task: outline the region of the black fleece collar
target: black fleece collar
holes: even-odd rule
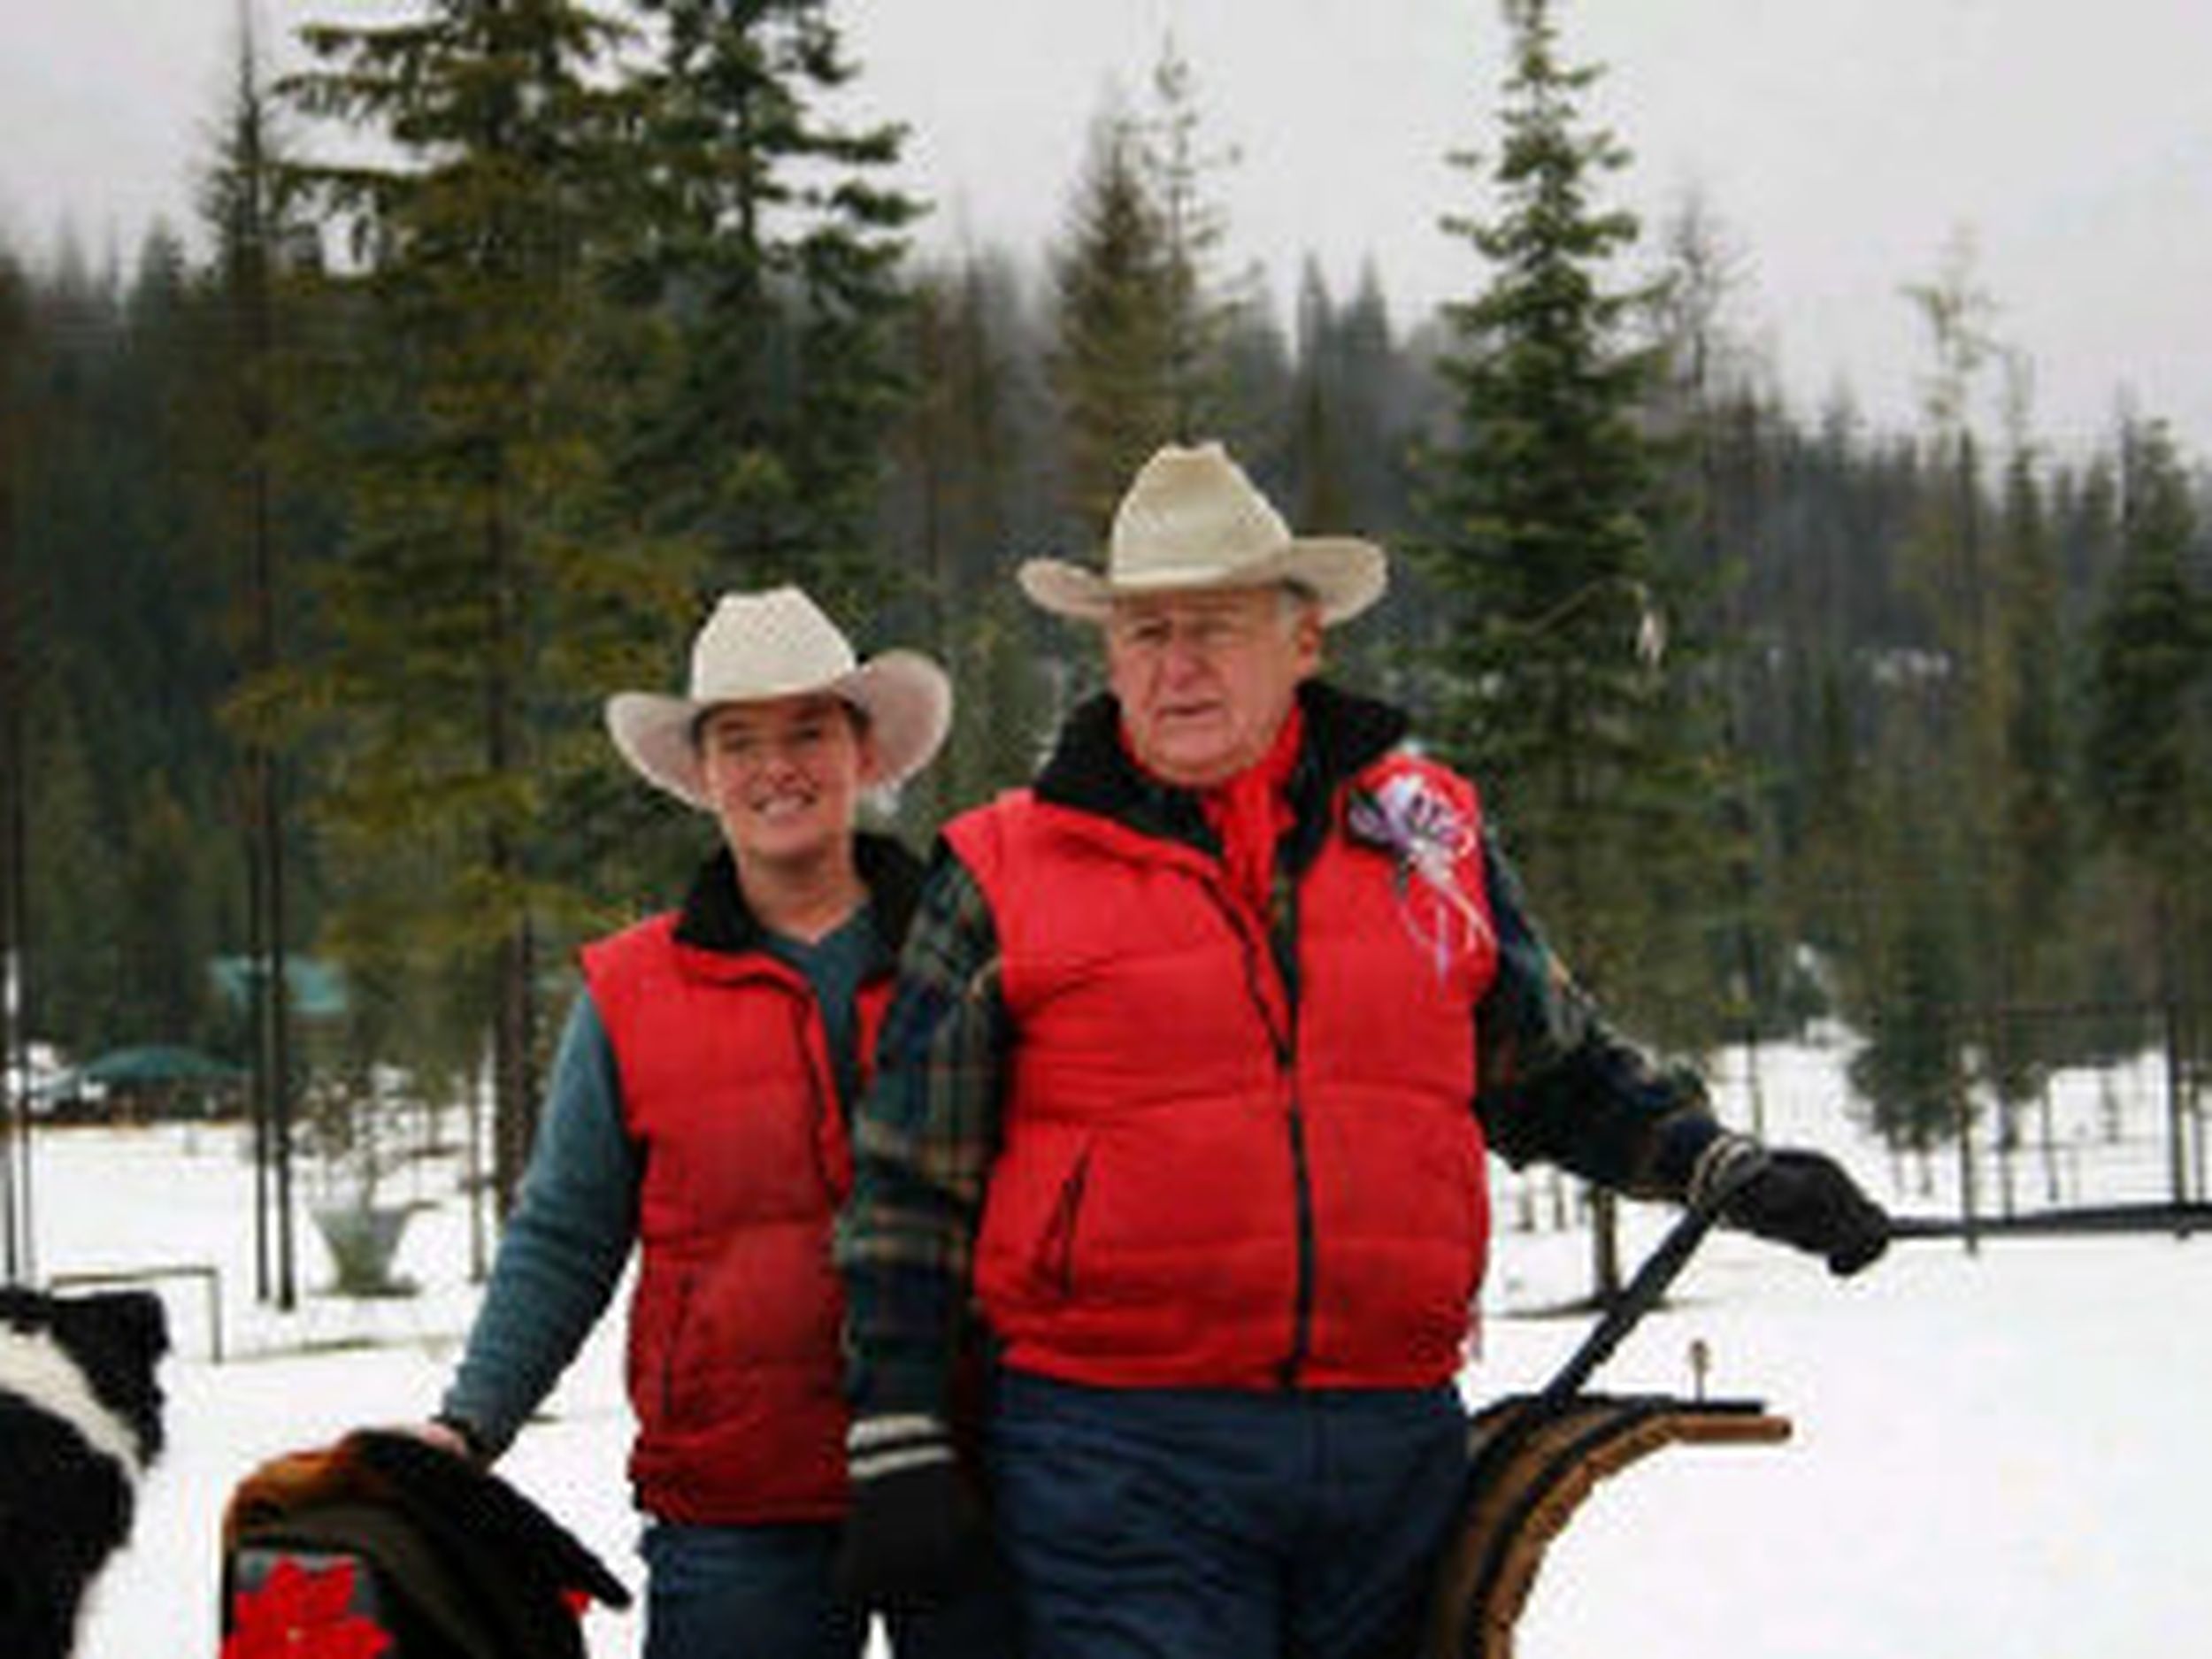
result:
[[[1107,818],[1148,834],[1218,852],[1217,841],[1206,822],[1197,792],[1165,784],[1146,773],[1128,754],[1120,739],[1118,703],[1110,693],[1102,693],[1078,706],[1064,720],[1058,741],[1034,786],[1038,799]],[[1297,688],[1305,735],[1288,788],[1297,824],[1293,834],[1293,866],[1302,867],[1327,826],[1326,806],[1340,783],[1388,752],[1402,739],[1409,724],[1402,711],[1387,703],[1310,680]]]
[[[723,955],[737,955],[764,948],[767,931],[745,902],[729,849],[721,848],[696,872],[680,910],[674,936],[680,943]],[[864,832],[856,836],[855,856],[857,871],[869,893],[868,902],[878,934],[889,952],[896,954],[913,917],[921,882],[922,864],[902,844],[888,837]]]

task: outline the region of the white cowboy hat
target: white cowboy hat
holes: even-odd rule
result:
[[[1294,537],[1280,516],[1218,442],[1194,446],[1165,445],[1141,468],[1116,511],[1103,573],[1062,560],[1033,557],[1018,567],[1018,580],[1028,598],[1049,612],[1090,620],[1103,620],[1115,600],[1140,595],[1295,583],[1317,598],[1324,624],[1344,622],[1380,597],[1386,582],[1386,556],[1371,541],[1350,537]]]
[[[920,770],[934,755],[949,728],[952,693],[948,676],[932,659],[913,651],[892,650],[859,664],[847,638],[802,590],[788,585],[757,594],[725,594],[693,641],[687,695],[679,696],[630,690],[613,695],[604,706],[607,728],[621,755],[649,782],[697,808],[708,809],[695,736],[698,718],[713,706],[821,693],[837,695],[860,710],[867,718],[876,763],[868,785],[889,788]]]

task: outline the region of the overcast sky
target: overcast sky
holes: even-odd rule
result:
[[[1606,67],[1588,107],[1637,153],[1614,196],[1655,221],[1696,188],[1742,258],[1737,326],[1763,341],[1806,410],[1842,383],[1884,427],[1911,422],[1929,351],[1902,286],[1933,277],[1955,238],[1970,235],[2001,337],[2033,363],[2038,428],[2063,446],[2105,435],[2121,401],[2170,420],[2199,457],[2212,456],[2212,0],[1560,0],[1566,56]],[[1371,256],[1402,326],[1479,279],[1471,252],[1437,229],[1439,214],[1471,204],[1469,181],[1443,161],[1452,149],[1490,146],[1505,43],[1495,0],[846,0],[837,8],[872,110],[911,124],[909,180],[939,208],[927,240],[1035,249],[1060,227],[1088,126],[1115,84],[1138,94],[1171,31],[1194,73],[1209,141],[1240,158],[1217,178],[1237,257],[1262,260],[1286,294],[1310,250],[1342,296]],[[118,240],[127,253],[153,212],[185,217],[194,165],[223,100],[236,0],[0,0],[0,221],[16,244],[46,245],[65,216],[96,255]],[[259,0],[263,34],[275,47],[301,18],[358,15],[368,0]]]

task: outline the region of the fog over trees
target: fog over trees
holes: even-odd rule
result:
[[[1896,277],[1926,342],[1925,409],[1909,430],[1875,430],[1840,392],[1816,409],[1793,404],[1731,314],[1741,250],[1706,203],[1639,225],[1608,198],[1637,137],[1591,127],[1578,64],[1571,4],[1513,0],[1502,126],[1435,209],[1466,246],[1465,293],[1435,316],[1392,317],[1377,272],[1340,294],[1310,265],[1280,318],[1263,272],[1222,268],[1225,151],[1208,135],[1204,66],[1163,49],[1142,94],[1101,108],[1051,245],[919,259],[896,126],[851,131],[823,114],[848,76],[833,4],[421,0],[402,21],[310,27],[308,68],[271,85],[249,40],[204,162],[204,255],[160,229],[121,263],[0,248],[0,924],[23,987],[11,1045],[189,1041],[266,1072],[401,1064],[431,1087],[492,1077],[503,1190],[518,1171],[573,942],[672,895],[706,831],[619,771],[597,723],[608,691],[679,683],[689,628],[718,590],[802,580],[849,621],[864,650],[915,643],[953,668],[961,702],[948,755],[899,809],[918,845],[945,814],[1025,778],[1062,708],[1094,680],[1081,640],[1018,601],[1012,565],[1040,550],[1089,557],[1133,465],[1167,438],[1225,437],[1298,528],[1373,534],[1394,551],[1391,596],[1330,643],[1333,673],[1408,703],[1429,747],[1472,770],[1530,882],[1532,904],[1625,1027],[1685,1057],[1834,1018],[1868,1039],[1854,1075],[1868,1115],[1902,1149],[1943,1145],[1977,1100],[2001,1133],[2053,1064],[2141,1043],[2150,1008],[2179,1052],[2201,1056],[2212,953],[2212,550],[2206,472],[2147,408],[2123,415],[2094,450],[2056,455],[2038,440],[2031,362],[2008,346],[1963,243]],[[290,1012],[224,1000],[211,964],[285,953],[343,969],[345,1015],[288,1045]]]

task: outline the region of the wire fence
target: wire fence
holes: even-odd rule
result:
[[[2205,1121],[2212,1009],[2180,1003],[2021,1003],[1960,1010],[1954,1025],[1963,1037],[1958,1093],[1932,1118],[1939,1128],[1918,1148],[1885,1144],[1873,1132],[1873,1104],[1851,1087],[1849,1062],[1861,1040],[1835,1027],[1800,1042],[1722,1053],[1710,1075],[1717,1108],[1726,1120],[1779,1144],[1811,1144],[1843,1156],[1900,1211],[1937,1221],[1968,1238],[1982,1231],[2066,1231],[2065,1217],[2079,1217],[2082,1231],[2105,1231],[2130,1215],[2160,1229],[2205,1230],[2193,1212],[2212,1204],[2212,1137]],[[1542,1166],[1515,1171],[1498,1166],[1494,1187],[1500,1226],[1525,1233],[1578,1230],[1589,1225],[1587,1194],[1578,1182]]]

